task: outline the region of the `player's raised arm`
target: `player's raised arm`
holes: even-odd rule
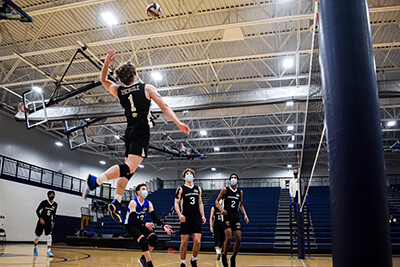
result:
[[[186,124],[181,122],[173,111],[164,101],[158,92],[157,92],[155,87],[149,84],[146,84],[146,91],[154,101],[160,108],[162,112],[178,126],[181,131],[188,135],[189,135],[190,131],[190,129]]]
[[[108,80],[107,76],[108,76],[109,65],[113,60],[114,62],[116,51],[113,49],[112,49],[107,52],[107,54],[106,59],[103,66],[100,77],[100,80],[104,87],[112,94],[116,97],[118,98],[118,88],[119,86],[113,82],[109,80]]]

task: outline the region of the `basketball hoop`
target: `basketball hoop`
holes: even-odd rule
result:
[[[24,113],[28,112],[28,109],[23,102],[21,102],[18,104],[18,108],[19,112]]]
[[[74,131],[70,133],[70,137],[69,137],[72,142],[75,142],[78,136],[78,132],[76,131]]]

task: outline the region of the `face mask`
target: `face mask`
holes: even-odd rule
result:
[[[143,193],[140,195],[144,198],[146,198],[148,196],[148,192],[149,191],[145,190],[141,192]]]
[[[192,174],[188,174],[184,177],[187,179],[185,180],[189,182],[193,181],[194,178]]]
[[[232,177],[231,181],[230,181],[232,186],[236,185],[237,183],[237,179],[233,178]]]
[[[49,196],[49,200],[54,200],[55,196]]]

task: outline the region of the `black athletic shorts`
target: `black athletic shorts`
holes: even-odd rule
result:
[[[134,129],[130,129],[128,128],[125,132],[125,157],[128,157],[129,154],[137,155],[146,158],[148,153],[149,142],[150,138],[150,133],[148,132],[143,132],[141,133]]]
[[[37,236],[41,236],[43,234],[43,230],[46,236],[47,235],[51,234],[52,230],[52,223],[50,222],[45,222],[45,223],[43,226],[40,222],[40,219],[37,223],[35,231],[35,233]]]
[[[125,227],[126,231],[137,241],[137,240],[142,234],[147,239],[150,234],[155,233],[146,227],[144,226],[140,226],[132,224],[126,224]]]
[[[187,221],[183,223],[181,221],[180,230],[180,234],[182,235],[186,235],[196,233],[201,233],[201,227],[202,229],[201,222],[199,221]]]
[[[237,218],[233,218],[225,216],[224,217],[224,222],[223,220],[224,230],[231,228],[232,232],[237,231],[241,231],[241,224],[239,219]]]
[[[215,221],[214,224],[213,228],[214,232],[213,234],[215,243],[215,247],[219,247],[222,248],[225,240],[225,236],[224,229],[223,225],[221,221]]]

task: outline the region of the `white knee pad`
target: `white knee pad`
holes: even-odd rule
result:
[[[48,238],[47,242],[47,246],[51,246],[52,244],[52,235],[51,234],[47,236]]]

